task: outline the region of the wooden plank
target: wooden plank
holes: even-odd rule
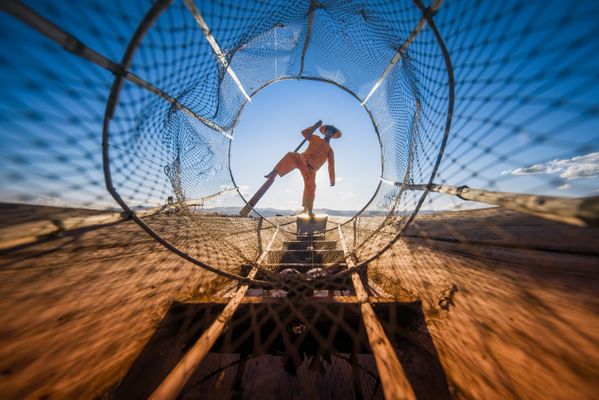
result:
[[[361,302],[357,296],[316,296],[305,299],[305,300],[315,304],[356,304]],[[241,300],[241,304],[280,304],[281,298],[261,296],[246,296]],[[414,301],[414,297],[396,297],[387,296],[383,297],[369,297],[368,302],[372,304],[385,304],[401,302],[409,302]],[[232,297],[205,297],[189,302],[184,303],[186,304],[228,304]]]
[[[228,326],[232,317],[244,298],[249,288],[249,283],[244,283],[238,289],[225,308],[212,324],[202,335],[149,398],[153,400],[158,400],[177,399],[188,380],[201,363],[219,337],[225,330]],[[258,271],[258,266],[264,259],[272,246],[279,231],[278,227],[272,237],[267,247],[257,262],[248,275],[248,279],[253,279]]]
[[[371,349],[374,356],[385,399],[389,400],[404,399],[417,399],[411,385],[399,361],[396,353],[373,309],[367,292],[357,270],[351,274],[357,298],[359,302],[363,320]],[[345,255],[349,253],[341,227],[339,226],[339,236]],[[350,268],[354,265],[350,256],[345,260]]]
[[[405,237],[466,245],[474,247],[489,246],[535,250],[554,253],[565,253],[585,255],[599,255],[599,228],[580,227],[575,225],[565,224],[502,208],[495,207],[491,208],[472,210],[448,211],[432,214],[424,214],[417,217],[403,235]]]

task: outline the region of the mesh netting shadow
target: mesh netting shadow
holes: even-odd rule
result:
[[[426,201],[451,208],[451,200],[428,196],[429,191],[457,195],[458,199],[480,201],[579,222],[593,220],[593,205],[570,204],[534,207],[530,198],[509,198],[509,189],[520,193],[521,181],[531,174],[541,185],[526,191],[546,195],[577,184],[576,193],[587,193],[583,179],[595,176],[569,171],[595,162],[592,135],[568,135],[579,124],[590,127],[596,122],[597,107],[585,100],[592,86],[580,83],[593,62],[583,56],[595,44],[582,42],[586,14],[578,9],[562,17],[558,5],[542,8],[548,24],[526,29],[504,25],[511,17],[525,18],[531,11],[518,3],[511,7],[486,10],[434,2],[427,9],[423,4],[369,5],[305,2],[283,5],[276,2],[245,7],[223,4],[159,1],[143,14],[136,5],[125,6],[112,25],[119,29],[111,34],[102,30],[103,41],[93,43],[93,32],[60,18],[64,6],[44,5],[31,9],[23,5],[6,5],[5,9],[82,59],[81,68],[94,68],[88,61],[115,74],[103,118],[103,173],[108,191],[123,209],[122,217],[131,218],[172,251],[201,266],[239,281],[239,265],[255,261],[259,255],[258,231],[286,225],[293,232],[293,218],[261,221],[259,209],[249,219],[235,217],[246,202],[230,174],[229,153],[234,128],[246,101],[269,84],[286,79],[313,79],[331,83],[346,90],[362,103],[373,121],[382,149],[382,178],[372,198],[354,218],[334,222],[353,225],[349,242],[359,268],[376,258],[400,237]],[[478,11],[498,28],[484,30],[485,40],[477,36],[479,21],[451,25],[457,15],[476,16]],[[67,80],[59,65],[50,62],[44,75],[67,85],[65,94],[74,99],[76,79]],[[543,171],[544,148],[566,144],[575,157],[550,161]],[[8,183],[37,180],[32,163],[29,173],[9,176]],[[57,181],[50,194],[66,200],[67,191],[59,191],[65,175],[52,172]],[[571,115],[559,130],[547,125],[552,117]],[[565,43],[555,46],[545,40],[558,28]],[[464,183],[485,190],[477,196],[464,197]],[[558,83],[568,97],[556,95],[549,90]],[[68,126],[79,127],[81,116],[73,113]],[[484,156],[489,162],[473,169],[474,159]],[[559,68],[548,70],[541,67],[559,58]],[[506,152],[514,140],[522,143],[515,152]],[[443,157],[450,131],[455,135],[449,142],[449,157]],[[490,199],[487,190],[497,188],[497,199]],[[244,23],[231,22],[232,9]],[[526,163],[515,160],[518,153],[527,154]],[[562,164],[560,179],[550,174]],[[570,62],[559,56],[567,46]],[[97,207],[100,194],[86,202]],[[42,133],[36,143],[50,143]],[[146,212],[156,204],[162,213]],[[24,29],[10,21],[7,29]],[[75,185],[79,193],[87,186],[81,182]],[[27,200],[16,189],[10,195]],[[36,110],[42,121],[47,119],[43,110]],[[34,128],[34,121],[26,118],[26,126]],[[495,53],[484,47],[493,42]],[[73,138],[78,132],[64,127]],[[86,46],[80,39],[92,41],[93,46]],[[128,15],[145,15],[140,21]],[[554,158],[559,152],[546,150]],[[38,38],[45,47],[48,39]],[[463,27],[454,35],[455,26]]]
[[[189,393],[201,393],[230,376],[229,395],[251,380],[243,371],[264,371],[281,362],[286,372],[296,375],[308,395],[327,390],[311,368],[324,372],[343,394],[381,397],[384,374],[366,316],[381,320],[379,332],[385,331],[406,371],[405,387],[426,398],[423,370],[435,379],[433,395],[440,398],[467,391],[467,380],[444,368],[430,331],[448,327],[465,334],[442,342],[444,356],[465,365],[471,360],[454,349],[469,346],[490,355],[488,338],[507,332],[491,330],[488,313],[508,327],[546,315],[535,327],[550,336],[562,331],[577,349],[590,347],[594,337],[562,315],[569,311],[535,286],[557,287],[564,297],[579,293],[578,305],[592,297],[593,276],[599,255],[596,229],[599,219],[599,143],[597,2],[584,0],[573,7],[561,1],[447,2],[264,1],[260,2],[171,0],[116,2],[93,0],[84,2],[7,1],[0,3],[0,52],[3,92],[0,109],[2,203],[3,226],[0,230],[0,252],[17,255],[17,264],[36,258],[26,252],[40,245],[40,264],[57,254],[86,263],[76,244],[86,231],[97,245],[111,250],[110,240],[133,243],[138,233],[132,219],[154,239],[131,247],[142,254],[140,272],[129,266],[131,288],[146,280],[172,289],[168,293],[147,289],[147,300],[158,294],[162,302],[185,285],[169,278],[184,268],[165,257],[153,261],[156,241],[186,261],[226,278],[202,298],[193,290],[193,304],[174,304],[159,327],[176,341],[170,344],[183,353],[214,324],[224,334],[215,345],[221,356],[210,353],[192,379]],[[371,118],[381,148],[381,177],[371,199],[352,217],[331,216],[321,241],[297,241],[295,215],[267,217],[256,207],[248,218],[238,215],[247,203],[231,172],[230,148],[243,107],[262,89],[288,79],[321,81],[340,87],[359,101]],[[507,378],[512,361],[497,352],[481,366],[500,375],[501,392],[512,397],[549,397],[558,393],[547,382],[566,359],[579,372],[593,369],[574,350],[527,341],[522,334],[512,340],[536,367],[534,386]],[[127,393],[163,346],[158,330],[116,393]],[[471,296],[475,289],[493,293],[482,306],[461,304],[476,320],[464,317],[452,325],[449,318],[461,296]],[[180,353],[147,378],[155,388],[180,357]],[[108,260],[116,275],[101,285],[102,292],[120,284],[119,269]],[[570,381],[592,393],[592,384],[582,372]],[[152,271],[167,260],[164,274],[158,277]],[[121,320],[147,310],[140,304]],[[464,325],[484,340],[472,342]],[[502,312],[507,300],[514,308],[509,316]],[[90,282],[103,274],[91,271]],[[539,353],[556,362],[546,364]],[[10,261],[1,267],[10,272]]]

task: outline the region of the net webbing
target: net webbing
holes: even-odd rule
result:
[[[114,190],[131,211],[160,206],[175,198],[178,208],[168,215],[168,228],[162,216],[147,218],[146,223],[161,236],[192,257],[229,272],[257,258],[257,220],[234,217],[245,203],[237,191],[229,166],[229,144],[247,92],[252,95],[275,81],[292,78],[320,79],[340,86],[351,92],[369,111],[380,139],[383,164],[382,181],[373,198],[356,218],[351,242],[359,261],[375,256],[412,215],[424,197],[422,191],[406,190],[408,183],[427,184],[441,155],[447,127],[452,124],[447,151],[435,179],[435,183],[547,195],[567,190],[579,196],[592,194],[596,167],[592,129],[596,124],[596,106],[592,101],[595,42],[583,40],[596,32],[591,20],[592,3],[567,11],[552,3],[527,7],[518,2],[503,6],[434,3],[426,13],[411,3],[327,3],[313,2],[248,4],[174,1],[155,5],[155,16],[145,4],[103,5],[31,4],[31,10],[117,64],[129,45],[132,57],[128,70],[163,93],[159,95],[131,80],[123,82],[107,130],[107,166]],[[111,201],[104,195],[98,140],[112,77],[90,63],[57,50],[57,45],[5,14],[4,35],[26,39],[27,47],[15,53],[10,42],[3,50],[7,95],[3,106],[6,164],[3,170],[7,200],[109,208]],[[426,209],[459,207],[463,204],[443,196],[429,195]],[[35,65],[31,58],[43,54],[47,62]],[[435,28],[427,27],[427,14],[433,16]],[[143,24],[141,38],[130,40]],[[208,249],[214,249],[215,260],[208,259]],[[272,220],[260,228],[272,229]],[[30,133],[11,137],[18,130]],[[43,157],[34,157],[43,148]]]
[[[340,86],[362,102],[371,117],[381,145],[382,177],[373,198],[352,218],[330,216],[327,239],[336,242],[342,230],[353,263],[361,268],[403,237],[458,242],[474,251],[485,234],[496,242],[535,246],[535,238],[522,238],[497,219],[505,210],[488,208],[490,204],[428,190],[430,184],[566,198],[596,196],[599,185],[598,41],[597,2],[581,1],[574,7],[561,1],[525,2],[436,1],[423,5],[418,1],[235,1],[109,2],[95,1],[23,1],[24,7],[39,19],[26,18],[13,11],[0,13],[0,77],[3,90],[0,111],[2,201],[118,211],[120,207],[170,248],[191,261],[240,280],[257,264],[256,289],[276,297],[280,290],[292,299],[249,314],[237,323],[243,327],[260,325],[260,311],[272,316],[289,315],[288,321],[268,321],[282,331],[302,315],[312,315],[302,326],[315,326],[323,315],[334,321],[331,329],[343,331],[344,350],[336,349],[336,335],[310,337],[323,359],[364,344],[363,326],[349,326],[343,321],[356,310],[340,306],[331,310],[296,301],[320,289],[349,293],[348,275],[343,275],[347,257],[338,243],[316,262],[305,264],[316,268],[323,263],[330,269],[299,276],[294,284],[289,271],[281,283],[279,263],[296,227],[294,215],[262,218],[259,207],[247,218],[238,215],[246,203],[230,171],[230,148],[244,103],[259,91],[279,81],[289,79],[314,79]],[[374,395],[379,389],[369,372],[373,362],[348,357],[334,361],[360,369],[365,392]],[[394,267],[370,273],[382,291],[393,292]],[[305,363],[297,342],[281,344],[290,363],[299,369]],[[244,345],[245,336],[226,336],[220,346],[230,350]],[[277,229],[279,233],[268,260],[255,264]],[[59,29],[68,38],[48,34],[47,23]],[[393,331],[393,311],[389,311],[387,329]],[[275,346],[267,340],[261,351]],[[100,56],[86,56],[85,48]]]

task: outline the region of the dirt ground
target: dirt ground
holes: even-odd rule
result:
[[[599,230],[574,227],[496,210],[484,210],[418,217],[405,237],[369,267],[369,278],[390,292],[410,293],[421,301],[427,333],[432,339],[420,345],[437,354],[453,396],[465,399],[593,399],[599,388]],[[228,282],[191,264],[166,250],[130,221],[92,230],[82,231],[0,254],[0,392],[3,398],[96,398],[110,392],[125,375],[155,331],[172,301],[181,302],[215,292]],[[4,208],[0,208],[1,221],[15,221]]]
[[[599,392],[599,240],[599,230],[570,226],[512,212],[491,209],[418,217],[407,232],[407,236],[369,267],[370,277],[390,291],[407,291],[422,301],[427,326],[455,398],[474,399],[596,399]]]
[[[92,398],[100,395],[112,387],[124,375],[142,347],[152,334],[170,303],[203,294],[225,283],[223,279],[211,274],[171,253],[156,242],[133,222],[125,222],[93,230],[80,232],[1,254],[0,259],[0,390],[3,398]]]

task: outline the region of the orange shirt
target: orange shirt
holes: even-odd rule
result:
[[[303,155],[310,166],[316,170],[318,170],[324,163],[328,161],[328,166],[330,181],[332,185],[335,181],[334,162],[334,152],[328,143],[323,139],[316,135],[313,134],[309,137],[307,137],[309,144]]]

